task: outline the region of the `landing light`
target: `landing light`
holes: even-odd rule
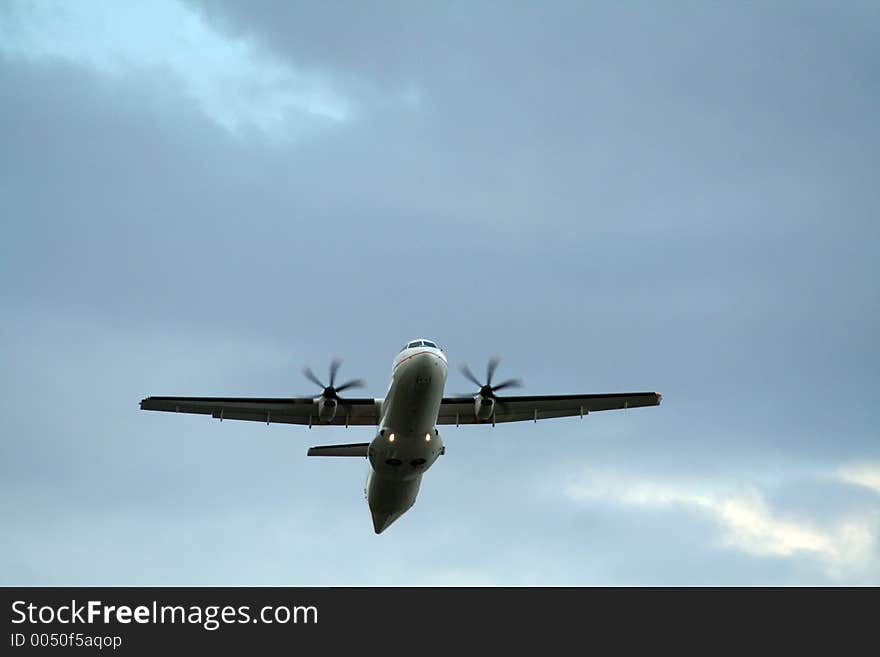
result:
[[[430,434],[428,432],[425,436],[425,440],[426,442],[430,442],[431,438]]]
[[[393,443],[395,440],[395,436],[392,432],[389,436],[388,440]]]

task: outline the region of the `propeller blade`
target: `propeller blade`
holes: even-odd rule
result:
[[[306,377],[308,379],[323,389],[325,387],[323,383],[319,380],[308,366],[303,368],[303,373]]]
[[[517,387],[522,387],[522,380],[518,379],[509,379],[493,387],[493,393],[506,388]]]
[[[361,379],[354,379],[343,384],[335,388],[336,392],[338,393],[350,388],[362,388],[367,385],[365,380]]]
[[[460,370],[465,377],[475,385],[482,388],[482,384],[480,383],[467,365],[468,364],[461,364]]]
[[[492,386],[492,379],[496,369],[501,359],[494,357],[489,360],[487,367],[487,372],[486,381],[487,385]]]
[[[329,386],[332,387],[334,386],[336,376],[342,361],[339,357],[333,359],[330,366],[329,375],[330,377]]]

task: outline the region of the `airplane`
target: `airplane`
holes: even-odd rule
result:
[[[498,391],[523,385],[519,379],[509,379],[493,385],[492,381],[500,359],[489,359],[484,382],[480,382],[467,365],[461,365],[462,374],[479,389],[474,395],[445,397],[444,390],[448,373],[447,357],[435,341],[423,339],[409,341],[393,360],[390,385],[384,398],[359,398],[339,396],[343,391],[367,385],[363,380],[355,379],[337,386],[335,381],[341,362],[338,358],[331,362],[327,386],[307,367],[302,371],[309,380],[323,389],[315,398],[250,398],[150,396],[140,402],[141,410],[204,414],[220,420],[241,420],[314,426],[346,426],[367,425],[377,427],[375,438],[369,443],[328,445],[311,447],[307,456],[368,458],[370,466],[365,492],[376,535],[380,534],[414,505],[423,475],[446,450],[437,425],[492,424],[575,416],[582,417],[592,412],[660,405],[661,395],[655,392],[556,395],[498,396]]]

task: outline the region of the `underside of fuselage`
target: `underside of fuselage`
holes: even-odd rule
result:
[[[406,512],[415,502],[423,474],[443,452],[443,445],[436,424],[447,375],[447,362],[441,351],[435,348],[418,347],[403,350],[394,361],[391,384],[383,404],[378,434],[371,443],[368,452],[371,469],[366,488],[367,499],[372,516],[375,533],[380,533]]]

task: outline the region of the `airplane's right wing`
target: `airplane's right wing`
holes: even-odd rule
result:
[[[475,413],[474,397],[450,397],[442,400],[437,424],[490,424],[498,422],[532,421],[569,416],[582,416],[592,412],[608,410],[634,408],[659,405],[662,397],[658,392],[638,392],[573,395],[550,395],[501,397],[495,405],[495,414],[487,420],[478,420]]]

